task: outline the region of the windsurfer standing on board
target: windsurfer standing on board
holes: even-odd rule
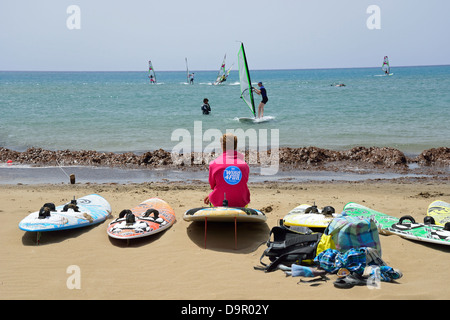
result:
[[[259,105],[258,108],[258,118],[262,118],[263,117],[264,109],[265,104],[268,102],[268,99],[266,90],[263,85],[262,82],[258,82],[258,85],[259,89],[253,88],[253,91],[262,96],[262,100]]]

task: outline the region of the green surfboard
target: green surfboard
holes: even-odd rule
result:
[[[445,230],[443,226],[438,225],[418,223],[410,216],[404,216],[401,218],[393,217],[356,203],[350,202],[344,206],[344,213],[350,216],[354,216],[372,219],[376,222],[379,233],[385,235],[394,234],[407,239],[445,245],[450,245],[450,230]]]

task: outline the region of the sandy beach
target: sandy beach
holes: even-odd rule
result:
[[[448,267],[450,247],[406,240],[394,235],[381,237],[383,259],[391,266],[402,271],[403,277],[392,283],[381,282],[381,288],[355,287],[347,290],[334,288],[335,275],[329,275],[329,281],[314,285],[299,283],[300,277],[288,277],[280,270],[270,273],[254,270],[258,263],[270,230],[289,210],[302,203],[315,203],[319,206],[332,205],[339,212],[347,202],[353,201],[394,216],[411,215],[422,221],[429,204],[436,199],[449,200],[450,186],[447,181],[419,180],[406,180],[351,182],[302,183],[250,183],[251,207],[264,211],[268,218],[266,224],[239,223],[237,231],[237,249],[234,248],[234,225],[225,223],[208,223],[207,249],[204,248],[204,224],[185,222],[182,217],[184,212],[191,208],[203,206],[202,199],[209,191],[209,185],[202,183],[182,184],[178,183],[109,184],[0,185],[1,246],[0,251],[0,299],[124,299],[239,300],[342,299],[450,299],[449,280],[446,271]],[[98,225],[81,229],[43,233],[40,245],[36,245],[36,234],[19,230],[18,223],[29,213],[38,210],[43,203],[51,201],[57,204],[91,193],[100,194],[111,203],[113,218],[123,209],[130,208],[151,197],[158,197],[168,202],[175,210],[177,221],[171,228],[156,236],[133,240],[128,243],[107,237],[106,228],[111,218]],[[79,267],[81,289],[69,289],[67,283],[72,265]]]
[[[161,316],[176,319],[186,316],[213,318],[211,306],[219,308],[214,317],[247,316],[256,312],[270,319],[317,317],[369,315],[387,317],[409,309],[399,308],[400,300],[450,301],[450,222],[443,228],[419,225],[429,242],[408,240],[396,235],[380,235],[382,260],[395,271],[383,268],[376,284],[363,282],[359,272],[366,264],[362,256],[357,262],[359,270],[352,269],[354,259],[345,265],[363,284],[349,288],[339,288],[338,275],[329,273],[322,279],[290,276],[280,269],[264,273],[260,260],[273,230],[291,210],[302,204],[333,207],[338,215],[350,201],[397,218],[408,216],[423,224],[429,205],[438,199],[450,204],[450,125],[445,125],[450,117],[450,41],[442,41],[450,28],[450,1],[431,1],[425,8],[400,1],[315,1],[291,1],[287,3],[217,2],[133,2],[68,1],[26,1],[26,11],[21,1],[2,1],[0,88],[0,303],[23,303],[15,311],[21,317],[61,317],[60,306],[74,301],[76,315],[119,318]],[[195,209],[226,200],[233,206],[247,205],[249,189],[251,200],[247,208],[263,211],[268,220],[247,222],[188,221],[182,219],[187,210],[193,219]],[[44,204],[53,203],[57,207],[95,193],[110,203],[111,212],[104,222],[100,213],[71,212],[72,216],[59,217]],[[151,197],[162,199],[174,209],[176,221],[166,212],[147,211],[133,226],[133,215],[114,221]],[[40,211],[40,217],[59,225],[60,231],[26,232],[27,216]],[[145,237],[123,240],[118,235],[153,231],[157,222],[163,231]],[[392,223],[383,230],[401,232],[405,226]],[[70,230],[72,220],[91,225]],[[95,206],[95,196],[77,202]],[[376,254],[368,249],[366,256],[377,263]],[[387,274],[400,278],[384,283]],[[97,307],[78,308],[85,301]],[[240,218],[265,220],[259,215]],[[203,107],[207,100],[208,114]]]

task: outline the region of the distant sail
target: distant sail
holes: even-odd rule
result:
[[[151,61],[148,61],[149,65],[148,76],[150,80],[150,83],[156,83],[156,75]]]
[[[388,56],[385,56],[384,59],[383,64],[381,69],[382,69],[385,74],[390,74],[390,68]]]
[[[227,71],[225,67],[226,63],[226,53],[223,60],[223,61],[219,69],[216,81],[212,84],[217,85],[225,81],[226,81],[227,78],[231,70],[232,66],[231,66]]]
[[[189,70],[187,58],[185,58],[186,65],[187,79],[187,83],[190,84],[194,84],[194,75],[193,71],[192,74]]]
[[[248,66],[246,57],[243,43],[241,43],[240,49],[238,53],[239,73],[241,93],[241,97],[245,102],[250,109],[254,117],[256,118],[256,114],[255,105],[252,88],[249,70],[248,71]]]

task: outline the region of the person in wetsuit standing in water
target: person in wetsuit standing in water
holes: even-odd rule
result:
[[[262,100],[259,105],[258,108],[258,118],[262,118],[264,113],[264,107],[265,105],[268,101],[267,92],[262,83],[263,82],[258,82],[258,85],[259,89],[254,88],[253,90],[257,93],[257,94],[262,96]]]

